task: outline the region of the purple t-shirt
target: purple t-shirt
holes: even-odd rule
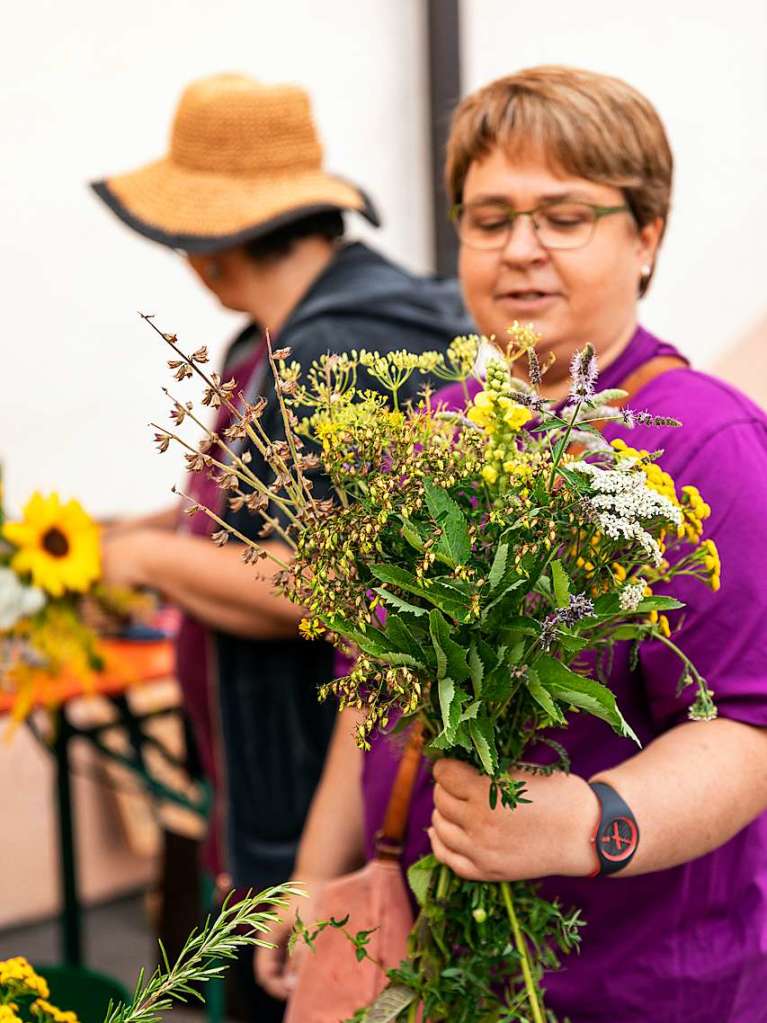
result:
[[[676,868],[637,877],[581,879],[553,877],[542,881],[542,895],[582,909],[586,922],[581,951],[567,958],[563,970],[546,976],[547,1004],[560,1017],[567,1016],[575,1023],[767,1023],[767,813],[714,852]],[[669,591],[687,604],[674,638],[712,686],[720,716],[758,726],[767,726],[767,506],[767,416],[737,390],[703,373],[680,366],[651,381],[631,399],[631,407],[681,419],[684,428],[607,427],[606,438],[623,437],[632,447],[665,450],[659,464],[681,485],[696,485],[713,510],[704,534],[715,539],[722,561],[722,585],[718,594],[687,577],[674,582]],[[694,695],[691,687],[676,697],[680,663],[662,644],[650,641],[641,646],[638,670],[630,670],[628,643],[617,646],[610,683],[625,716],[644,744],[687,719],[686,710]],[[574,714],[568,728],[550,733],[567,747],[574,772],[585,777],[620,764],[637,750],[598,719]],[[379,735],[365,759],[363,777],[368,854],[372,854],[373,835],[380,828],[400,753],[391,739]],[[680,353],[639,327],[629,345],[600,376],[599,387],[615,387],[650,357]],[[433,807],[430,776],[424,765],[418,781],[408,826],[404,867],[431,850],[426,833]],[[444,389],[441,398],[463,405],[457,387]]]

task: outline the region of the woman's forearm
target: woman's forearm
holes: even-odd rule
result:
[[[360,718],[359,712],[346,709],[339,714],[329,748],[321,780],[314,797],[303,833],[293,874],[297,880],[329,879],[358,868],[364,862],[363,807],[361,786],[362,754],[355,742],[354,729]]]
[[[657,738],[644,750],[615,768],[595,775],[590,781],[603,781],[611,785],[632,809],[640,827],[640,840],[635,858],[616,877],[636,875],[669,868],[696,858],[722,845],[767,808],[767,730],[721,718],[711,722],[691,722],[683,724]]]
[[[215,546],[209,538],[152,529],[140,529],[105,536],[102,553],[105,581],[124,585],[152,587],[211,628],[253,638],[280,638],[296,634],[297,624],[303,614],[302,610],[274,592],[272,577],[276,567],[268,558],[248,566],[241,561],[242,546],[234,542],[222,547]],[[263,544],[285,563],[290,560],[290,549],[276,540]]]

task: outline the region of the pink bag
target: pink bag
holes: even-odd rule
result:
[[[305,947],[296,953],[297,984],[289,1001],[284,1023],[338,1023],[351,1017],[358,1009],[370,1005],[387,984],[385,970],[398,966],[406,953],[407,938],[413,924],[412,910],[400,865],[402,846],[413,791],[420,761],[421,741],[420,729],[416,726],[412,730],[396,776],[382,828],[376,839],[376,856],[361,870],[329,881],[322,890],[313,911],[316,920],[341,919],[350,915],[344,929],[351,935],[363,930],[373,930],[367,948],[370,958],[357,963],[354,947],[341,930],[329,926],[318,935],[313,952]]]

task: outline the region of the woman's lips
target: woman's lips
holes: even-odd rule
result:
[[[529,316],[543,312],[555,302],[560,296],[555,292],[548,292],[535,289],[517,289],[499,294],[495,297],[497,302],[520,316]]]

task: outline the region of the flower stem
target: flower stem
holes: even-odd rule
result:
[[[537,987],[532,972],[528,949],[517,918],[512,899],[510,882],[501,882],[500,886],[504,902],[512,929],[515,943],[519,956],[528,999],[534,1023],[545,1023],[544,1017],[538,995]]]

